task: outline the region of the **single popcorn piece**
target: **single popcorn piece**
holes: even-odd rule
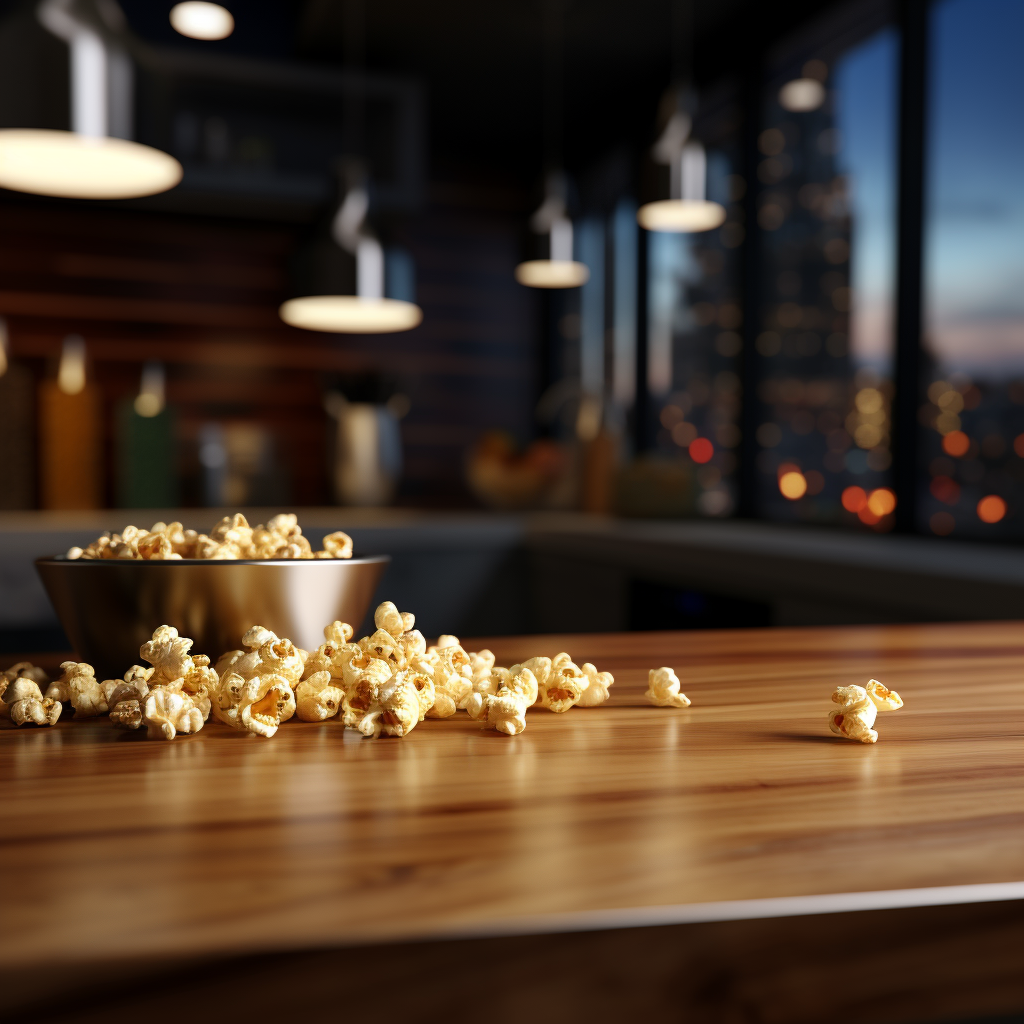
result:
[[[829,727],[832,732],[847,739],[864,743],[875,743],[879,735],[873,728],[878,711],[898,710],[904,704],[899,695],[872,678],[865,688],[858,685],[836,687],[831,700],[840,707],[829,714]]]
[[[551,668],[544,683],[538,678],[538,695],[535,706],[544,707],[556,713],[565,713],[580,700],[587,682],[586,677],[580,668],[573,663],[569,655],[563,652],[557,655],[551,662]]]
[[[407,661],[401,642],[385,629],[378,628],[371,636],[362,638],[359,642],[359,646],[373,657],[388,663],[393,672],[400,671],[406,667]]]
[[[415,685],[402,674],[391,676],[384,682],[377,682],[368,677],[361,680],[344,699],[344,724],[349,728],[357,730],[367,737],[378,738],[381,734],[398,737],[407,736],[420,720],[420,703]]]
[[[292,717],[296,709],[295,695],[288,680],[277,673],[254,677],[247,681],[242,689],[238,709],[237,721],[239,726],[254,734],[269,738],[273,736],[282,722]]]
[[[41,689],[49,684],[49,677],[43,668],[32,665],[30,662],[24,661],[15,664],[0,675],[0,679],[5,679],[10,682],[20,678],[26,678],[35,682]]]
[[[454,715],[473,691],[472,681],[464,676],[460,670],[469,665],[468,655],[461,646],[456,643],[437,649],[438,660],[433,666],[433,676],[435,687],[435,702],[425,716],[431,718],[446,718]]]
[[[532,707],[538,698],[539,688],[536,676],[531,669],[516,665],[511,670],[499,669],[494,670],[504,687],[517,693],[524,699],[527,708]]]
[[[0,717],[9,719],[16,728],[28,723],[40,726],[53,726],[61,715],[62,705],[59,701],[44,696],[38,684],[34,679],[24,676],[19,676],[12,680],[6,679],[6,673],[0,676]]]
[[[614,683],[614,676],[608,672],[599,672],[592,663],[584,663],[581,667],[587,682],[583,692],[578,702],[579,707],[595,707],[607,701],[609,696],[609,689]]]
[[[434,705],[436,698],[436,691],[432,673],[426,672],[413,668],[404,670],[398,674],[404,682],[411,683],[416,690],[419,703],[419,722],[423,721],[427,713]]]
[[[351,537],[342,531],[336,531],[325,536],[323,540],[323,552],[329,557],[333,558],[348,559],[352,557],[353,551],[353,542]]]
[[[205,655],[196,655],[192,658],[193,666],[191,671],[187,673],[183,680],[183,692],[190,696],[195,706],[199,709],[204,721],[208,720],[212,705],[212,696],[218,686],[219,678],[215,670],[210,665],[210,658]]]
[[[510,737],[525,731],[527,703],[526,699],[520,691],[502,687],[496,694],[492,695],[479,692],[472,693],[466,702],[466,709],[470,717],[481,722],[484,729],[493,729]]]
[[[263,667],[267,673],[283,675],[294,687],[302,677],[305,662],[298,650],[290,640],[284,639],[277,639],[267,642],[259,648],[259,656]]]
[[[45,696],[62,704],[70,703],[77,718],[95,717],[106,713],[108,709],[103,693],[92,666],[86,663],[77,663],[70,661],[61,664],[62,675],[48,687]]]
[[[374,622],[378,630],[386,630],[396,640],[400,638],[405,631],[405,624],[402,616],[393,602],[385,601],[378,606],[374,614]]]
[[[354,635],[354,630],[352,626],[347,623],[337,620],[324,628],[323,633],[327,643],[339,646],[349,643]]]
[[[644,697],[653,704],[660,707],[673,707],[684,708],[689,706],[691,702],[681,691],[681,684],[673,669],[668,667],[649,670],[649,685]]]
[[[344,689],[334,683],[330,671],[322,670],[313,673],[298,683],[295,690],[296,716],[300,721],[313,722],[323,721],[336,715],[341,708],[344,698]]]
[[[153,632],[152,638],[140,647],[140,657],[154,666],[154,672],[149,681],[150,687],[172,683],[185,678],[195,667],[194,662],[189,652],[193,644],[191,639],[179,636],[178,630],[174,626],[162,625]]]
[[[173,740],[177,734],[195,733],[202,729],[204,722],[201,712],[196,708],[188,695],[166,687],[158,687],[149,693],[142,704],[142,718],[147,727],[147,738]]]
[[[346,691],[350,691],[366,680],[381,684],[393,675],[391,667],[387,662],[378,659],[368,652],[360,649],[358,654],[353,654],[343,662],[343,680]]]

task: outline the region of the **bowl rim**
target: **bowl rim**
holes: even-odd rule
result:
[[[303,559],[106,559],[69,559],[63,554],[34,558],[34,565],[48,565],[65,566],[80,565],[97,566],[101,565],[138,566],[237,566],[241,565],[258,566],[337,565],[372,564],[389,563],[392,557],[387,554],[372,555],[355,558]]]

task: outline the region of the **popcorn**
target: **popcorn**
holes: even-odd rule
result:
[[[412,684],[416,691],[419,703],[419,722],[423,721],[427,713],[434,705],[436,698],[436,693],[434,681],[432,674],[415,669],[407,669],[399,673],[403,680]]]
[[[832,695],[832,701],[839,705],[840,710],[831,712],[829,718],[829,727],[832,732],[845,738],[864,743],[876,743],[878,735],[873,727],[878,711],[896,710],[903,706],[903,702],[899,695],[872,678],[865,687],[854,685],[837,687]]]
[[[537,699],[539,688],[536,676],[530,669],[523,666],[514,666],[512,670],[498,669],[494,670],[502,681],[503,686],[519,694],[523,699],[527,708],[533,705]],[[507,672],[508,678],[504,678]]]
[[[53,698],[44,697],[39,685],[34,679],[27,676],[18,676],[13,679],[8,679],[6,671],[0,678],[0,717],[8,719],[17,727],[27,723],[43,726],[51,726],[57,722],[62,710],[62,704]],[[21,663],[32,669],[29,663]]]
[[[344,724],[361,732],[364,736],[376,738],[382,734],[400,737],[408,735],[420,720],[420,703],[416,688],[403,672],[379,682],[367,675],[344,698]]]
[[[295,690],[296,716],[301,721],[313,722],[325,720],[336,715],[341,708],[345,693],[344,689],[334,684],[330,671],[322,670],[314,672],[298,683]]]
[[[585,662],[581,667],[586,679],[586,684],[578,703],[579,707],[595,707],[607,701],[609,694],[609,687],[614,684],[614,676],[608,672],[599,672],[593,664]]]
[[[192,733],[200,731],[204,723],[201,712],[196,708],[188,695],[174,690],[168,687],[158,687],[149,693],[142,704],[142,719],[147,727],[147,738],[173,740],[178,733]],[[123,713],[128,714],[128,709]]]
[[[44,669],[33,665],[29,662],[25,661],[15,664],[0,674],[0,680],[5,679],[10,683],[19,678],[26,678],[36,682],[40,688],[48,684],[49,678]]]
[[[151,640],[144,643],[140,649],[140,657],[154,666],[154,671],[149,680],[150,686],[169,684],[185,678],[195,667],[193,659],[188,655],[193,643],[191,639],[179,636],[178,630],[174,626],[162,625],[153,632]]]
[[[438,658],[432,669],[435,691],[434,704],[425,716],[431,718],[445,718],[454,715],[473,691],[472,681],[464,676],[460,670],[464,665],[468,669],[470,659],[455,637],[456,642],[436,650]]]
[[[70,702],[78,718],[93,717],[107,713],[108,708],[104,696],[91,665],[69,661],[61,664],[62,676],[49,685],[45,697],[63,704]]]
[[[280,724],[294,715],[296,708],[295,696],[288,679],[278,674],[267,674],[249,679],[242,688],[237,708],[237,721],[239,726],[252,733],[269,738],[275,734]]]
[[[691,702],[680,690],[681,683],[672,668],[666,667],[649,670],[649,686],[644,696],[653,704],[662,707],[675,707],[684,708],[689,706]]]
[[[510,736],[517,735],[525,730],[527,704],[526,699],[519,691],[503,687],[495,694],[491,695],[476,691],[470,695],[466,703],[466,709],[470,717],[481,722],[484,729],[492,729]]]
[[[563,652],[557,655],[551,662],[551,667],[543,683],[538,676],[539,687],[536,705],[562,714],[579,701],[587,684],[587,678],[579,667],[574,664],[568,654]]]
[[[183,529],[181,522],[155,523],[150,531],[129,524],[120,534],[107,532],[84,548],[74,546],[64,555],[68,560],[116,558],[138,560],[206,559],[210,560],[352,558],[353,539],[339,530],[324,537],[324,549],[314,552],[308,539],[303,535],[295,514],[281,514],[273,517],[266,525],[250,526],[242,513],[223,517],[206,535]]]
[[[284,676],[293,686],[298,683],[302,676],[305,662],[301,652],[288,640],[275,639],[265,642],[259,649],[259,657],[267,672],[274,673]]]

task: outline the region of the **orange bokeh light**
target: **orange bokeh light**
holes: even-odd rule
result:
[[[803,474],[797,471],[792,470],[781,475],[779,479],[779,488],[782,495],[789,500],[795,501],[803,497],[807,490],[807,481]]]
[[[968,453],[970,446],[970,438],[962,431],[956,430],[945,435],[942,440],[942,447],[946,454],[955,457],[961,457]]]
[[[859,513],[867,504],[868,499],[865,490],[858,486],[851,486],[844,489],[842,493],[841,500],[843,507],[848,511],[854,513]]]
[[[893,512],[896,506],[896,497],[893,491],[887,488],[880,488],[871,492],[867,501],[867,507],[873,514],[880,518]]]
[[[1024,432],[1015,438],[1013,442],[1013,447],[1016,454],[1024,459]]]
[[[705,438],[698,438],[689,445],[688,451],[691,458],[695,463],[702,464],[709,462],[714,454],[714,448],[712,442]]]
[[[869,504],[865,504],[858,512],[858,517],[864,524],[873,526],[878,523],[882,517],[871,509]]]
[[[977,514],[982,521],[989,524],[997,523],[1005,517],[1007,510],[1006,501],[997,495],[989,495],[982,498],[977,504]]]

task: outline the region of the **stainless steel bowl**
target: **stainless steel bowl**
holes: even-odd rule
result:
[[[243,633],[255,624],[262,625],[309,651],[323,643],[323,627],[337,619],[360,627],[389,559],[387,555],[347,560],[230,561],[224,560],[68,560],[62,557],[37,559],[35,565],[65,631],[79,657],[93,665],[101,678],[117,678],[139,659],[139,648],[159,625],[169,624],[194,641],[193,652],[207,654],[215,661],[222,652],[239,648]]]

